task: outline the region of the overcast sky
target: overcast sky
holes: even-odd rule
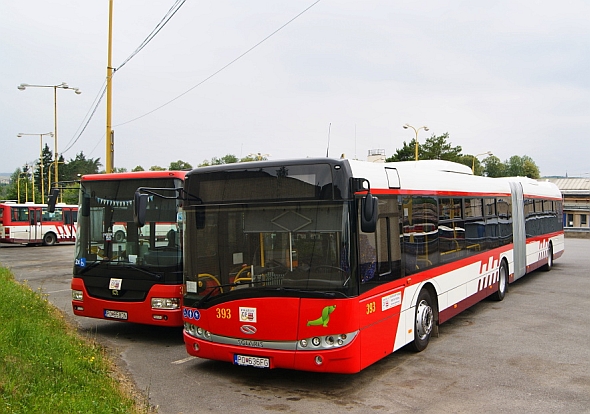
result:
[[[195,167],[204,160],[231,154],[241,157],[260,152],[272,159],[326,156],[366,159],[368,149],[384,149],[388,156],[414,138],[414,131],[402,129],[402,125],[429,126],[430,132],[419,131],[419,141],[448,132],[453,146],[462,146],[464,155],[491,152],[503,161],[514,155],[532,157],[544,175],[590,176],[590,83],[590,3],[586,1],[467,1],[319,0],[248,0],[187,1],[170,21],[141,52],[117,71],[113,79],[113,125],[115,132],[115,167],[168,167],[171,161],[184,160]],[[0,132],[3,144],[0,172],[10,172],[39,158],[40,136],[17,138],[17,134],[53,132],[53,90],[40,88],[16,89],[19,84],[55,85],[64,82],[83,91],[79,96],[68,90],[58,90],[58,149],[68,161],[82,151],[86,157],[105,161],[106,104],[104,98],[83,134],[74,142],[105,82],[108,35],[108,0],[5,0],[0,6]],[[173,0],[114,0],[113,66],[117,68],[145,39],[173,4]],[[312,5],[306,12],[224,70],[211,76]],[[43,138],[53,151],[53,138]],[[159,110],[155,109],[184,94]]]

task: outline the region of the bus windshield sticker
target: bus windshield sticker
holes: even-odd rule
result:
[[[330,305],[332,306],[327,306],[322,310],[322,314],[319,318],[307,322],[307,326],[320,326],[320,325],[327,328],[330,317],[329,315],[335,310],[336,306],[337,305]]]
[[[187,279],[186,284],[186,291],[189,293],[197,293],[197,288],[198,286],[196,281],[188,281]]]
[[[239,317],[241,322],[249,322],[253,323],[257,322],[257,309],[255,308],[239,307]]]
[[[123,279],[116,278],[112,278],[110,279],[109,288],[111,290],[121,290],[122,280]]]

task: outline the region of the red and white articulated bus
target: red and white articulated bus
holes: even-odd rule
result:
[[[83,175],[80,182],[80,209],[73,276],[71,284],[73,313],[79,316],[164,326],[182,326],[181,304],[182,292],[182,279],[181,213],[177,193],[182,187],[185,171],[147,171],[140,172]],[[132,201],[137,187],[157,188],[165,197],[150,198],[147,207],[147,224],[141,228],[134,223]]]
[[[36,245],[42,244],[50,246],[62,242],[74,242],[76,238],[76,225],[78,205],[57,204],[53,212],[49,211],[47,204],[21,203],[5,202],[0,204],[0,243],[6,243]]]
[[[425,349],[439,324],[489,296],[502,301],[507,291],[508,284],[540,266],[549,269],[564,250],[561,192],[552,184],[523,178],[492,178],[473,176],[468,166],[442,161],[423,161],[380,164],[327,158],[286,161],[267,161],[197,168],[186,175],[184,190],[184,286],[183,309],[185,346],[190,355],[248,366],[342,373],[355,373],[406,345],[418,351]]]

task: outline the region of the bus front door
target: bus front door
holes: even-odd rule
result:
[[[38,242],[42,240],[43,235],[42,226],[41,221],[42,223],[42,212],[40,207],[38,208],[29,208],[30,231],[29,232],[29,242]]]

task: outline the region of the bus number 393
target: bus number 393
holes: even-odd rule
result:
[[[219,319],[231,319],[231,309],[225,308],[217,308],[216,311],[216,317]]]

